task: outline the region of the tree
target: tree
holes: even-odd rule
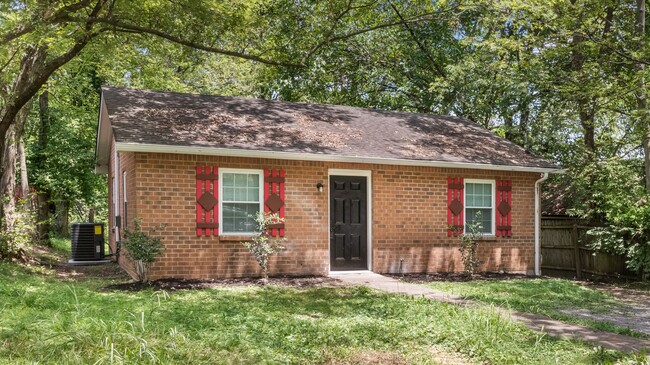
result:
[[[648,111],[647,98],[647,91],[645,69],[645,64],[640,57],[647,56],[649,48],[647,42],[648,37],[646,33],[646,9],[645,0],[636,0],[635,32],[637,48],[636,57],[639,57],[634,63],[634,67],[637,88],[635,95],[638,118],[638,124],[641,128],[643,132],[642,140],[644,155],[645,189],[647,193],[650,193],[650,111]]]
[[[338,33],[338,19],[353,12],[372,12],[376,4],[351,1],[338,1],[325,4],[295,3],[290,1],[230,2],[184,0],[171,2],[100,0],[59,1],[45,2],[24,0],[0,4],[2,19],[0,23],[0,79],[2,87],[0,93],[0,196],[11,196],[15,185],[16,141],[22,137],[16,118],[23,107],[34,97],[53,74],[89,47],[108,58],[116,45],[125,42],[138,46],[138,52],[149,53],[156,40],[162,40],[193,49],[283,68],[301,68],[327,45],[368,32],[424,19],[429,14],[417,14],[404,19],[366,17],[370,20],[346,33]],[[6,199],[0,210],[0,215],[8,225],[12,225],[13,199]],[[287,30],[283,23],[295,26],[288,33],[297,39],[275,38],[279,33]],[[298,37],[293,30],[298,28],[303,30]]]

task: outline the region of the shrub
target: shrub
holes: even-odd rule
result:
[[[11,219],[0,218],[0,259],[25,259],[25,250],[29,248],[35,236],[35,218],[33,212],[26,203],[30,199],[26,196],[23,200],[19,200],[15,206],[15,210],[11,214]]]
[[[646,279],[650,266],[650,195],[645,190],[644,182],[642,174],[642,160],[629,160],[609,159],[585,167],[579,178],[588,189],[592,200],[583,209],[575,209],[570,212],[603,226],[590,229],[587,234],[592,238],[589,246],[595,250],[623,255],[627,257],[626,265],[628,269],[639,273]]]
[[[460,242],[460,250],[464,268],[464,273],[471,278],[474,275],[476,268],[480,263],[477,253],[478,245],[478,238],[482,235],[480,232],[482,226],[480,222],[474,222],[467,225],[467,232],[465,232],[459,236]]]
[[[125,229],[125,240],[122,246],[127,250],[126,257],[134,261],[135,265],[137,279],[141,282],[147,282],[150,266],[164,250],[161,238],[151,236],[158,230],[163,230],[166,226],[163,224],[156,228],[151,229],[148,233],[143,232],[141,228],[141,218],[133,218],[133,230]]]
[[[268,259],[274,254],[284,249],[284,248],[281,244],[284,240],[284,238],[274,238],[270,237],[269,228],[272,225],[282,223],[284,222],[284,218],[279,217],[277,213],[266,214],[262,212],[257,212],[255,216],[256,228],[255,234],[250,241],[242,242],[243,246],[247,248],[252,254],[262,270],[263,283],[268,283]]]

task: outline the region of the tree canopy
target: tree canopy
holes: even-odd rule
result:
[[[97,206],[106,197],[102,183],[91,175],[92,147],[98,89],[101,84],[226,95],[235,95],[455,115],[470,119],[533,152],[547,157],[570,171],[551,180],[546,196],[548,213],[569,212],[602,222],[635,225],[645,233],[646,225],[621,218],[622,210],[613,208],[619,190],[611,182],[624,180],[636,187],[626,190],[630,202],[645,202],[650,188],[650,120],[647,104],[647,84],[650,55],[646,0],[596,0],[528,1],[446,0],[442,1],[370,0],[302,1],[275,0],[202,1],[62,0],[49,2],[18,0],[0,3],[0,152],[0,195],[10,195],[16,180],[14,143],[25,139],[32,185],[52,192],[51,201],[84,195],[84,205]],[[46,90],[50,96],[50,131],[47,144],[38,141],[42,126],[37,99]],[[4,203],[0,217],[6,217],[14,208]],[[23,123],[20,112],[25,106],[31,111]]]

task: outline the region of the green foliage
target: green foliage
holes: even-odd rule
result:
[[[104,176],[95,173],[95,150],[97,126],[97,106],[99,102],[99,93],[98,84],[104,83],[92,69],[92,65],[79,60],[52,77],[48,88],[49,98],[49,115],[45,145],[39,144],[39,132],[41,128],[37,102],[33,104],[32,112],[26,126],[25,137],[29,178],[30,184],[39,192],[49,192],[50,203],[69,200],[74,220],[86,221],[87,210],[94,207],[97,217],[107,217],[107,184]]]
[[[157,230],[161,230],[165,228],[164,223],[157,228],[153,228],[147,233],[143,232],[141,226],[141,220],[138,218],[133,218],[133,228],[129,229],[125,229],[124,233],[125,239],[122,244],[127,251],[125,256],[134,261],[137,277],[139,281],[148,281],[148,275],[150,266],[164,250],[161,237],[157,237],[153,236]]]
[[[279,217],[279,213],[270,213],[258,212],[255,216],[256,230],[250,241],[242,242],[243,246],[249,250],[262,270],[263,280],[265,283],[268,279],[268,261],[271,256],[283,250],[285,248],[281,245],[285,238],[275,238],[271,237],[269,227],[272,225],[282,223],[284,222],[284,218]]]
[[[611,159],[584,167],[580,173],[574,179],[576,188],[584,192],[585,196],[581,203],[572,213],[601,223],[602,227],[593,228],[587,232],[591,237],[590,246],[598,250],[623,255],[628,258],[626,264],[629,269],[641,273],[647,272],[650,267],[650,195],[645,192],[642,180],[642,162],[638,160],[628,160]]]
[[[505,319],[491,307],[459,307],[409,296],[383,294],[361,287],[316,288],[258,287],[218,287],[204,290],[109,292],[102,288],[115,282],[107,279],[64,280],[51,276],[36,275],[19,266],[0,263],[0,276],[12,280],[0,280],[0,295],[3,311],[0,321],[0,363],[106,363],[211,364],[231,363],[258,364],[354,363],[355,354],[392,354],[404,360],[397,363],[434,364],[430,347],[439,346],[452,354],[458,351],[477,363],[502,364],[591,364],[600,353],[587,344],[552,338],[532,332],[516,322]],[[606,352],[606,356],[623,357],[622,353]]]
[[[466,224],[467,230],[459,236],[460,245],[459,249],[463,263],[464,273],[471,278],[474,274],[476,268],[480,263],[477,253],[479,241],[482,235],[482,223],[479,221]],[[480,219],[481,212],[478,212],[475,218]]]
[[[35,235],[35,218],[32,211],[27,204],[31,197],[27,197],[23,200],[19,200],[16,205],[16,210],[11,223],[8,223],[4,218],[0,217],[0,259],[24,258],[25,251],[29,249],[33,243]]]

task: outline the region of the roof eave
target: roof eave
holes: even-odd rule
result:
[[[108,167],[110,159],[110,148],[112,137],[112,131],[102,91],[102,95],[100,99],[100,106],[95,153],[95,167],[94,172],[98,174],[108,174]]]
[[[505,171],[522,172],[557,173],[564,173],[564,169],[544,167],[482,164],[464,162],[432,161],[374,157],[352,156],[307,153],[272,151],[238,149],[192,146],[182,146],[136,143],[116,142],[116,151],[182,154],[258,158],[289,160],[340,162],[397,165],[471,169]]]

